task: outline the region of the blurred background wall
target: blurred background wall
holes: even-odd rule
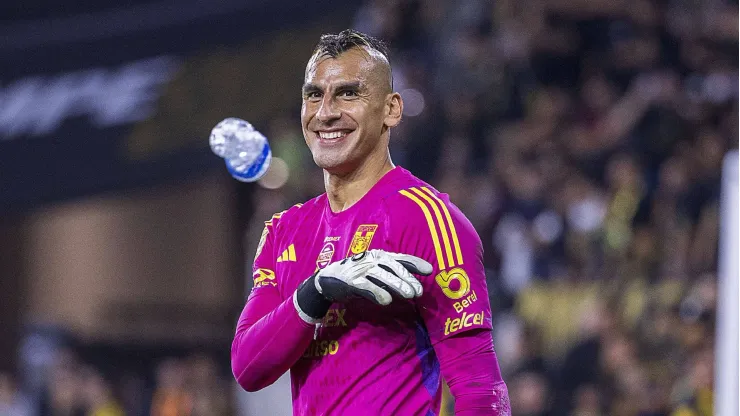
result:
[[[353,27],[385,39],[391,46],[395,85],[405,100],[404,122],[392,132],[392,159],[448,194],[476,226],[485,248],[497,351],[517,415],[712,415],[717,305],[722,163],[738,146],[738,3],[721,0],[558,0],[496,1],[386,0],[316,1],[260,0],[80,2],[29,0],[0,3],[0,411],[13,415],[45,414],[216,415],[290,412],[286,378],[262,395],[238,394],[229,373],[228,356],[233,327],[249,287],[248,271],[264,222],[274,213],[323,192],[322,178],[303,142],[298,119],[304,64],[320,34]],[[267,177],[254,186],[235,182],[208,148],[207,137],[215,123],[230,115],[247,119],[270,138],[275,158]]]

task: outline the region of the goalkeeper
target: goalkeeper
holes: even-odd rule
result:
[[[304,137],[316,164],[323,169],[326,193],[276,215],[266,223],[253,266],[254,286],[238,322],[231,352],[233,374],[246,391],[262,390],[290,369],[294,415],[437,415],[440,411],[442,377],[448,383],[458,415],[509,415],[510,409],[506,385],[502,380],[491,336],[491,314],[482,261],[482,243],[465,216],[442,194],[404,169],[393,165],[389,152],[390,129],[400,123],[403,107],[401,96],[392,90],[392,78],[387,49],[378,39],[348,29],[338,34],[322,36],[306,67],[302,96],[301,120]]]

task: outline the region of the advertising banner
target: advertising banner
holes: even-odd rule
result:
[[[213,169],[223,169],[222,161],[210,153],[207,140],[211,128],[221,119],[234,115],[258,124],[288,105],[298,110],[302,68],[320,32],[342,29],[351,23],[335,17],[352,8],[356,2],[342,2],[340,9],[326,1],[305,2],[220,0],[209,2],[198,1],[130,3],[126,7],[103,1],[88,9],[25,7],[5,15],[15,19],[0,19],[0,211],[25,209],[41,203],[128,187],[182,179]]]

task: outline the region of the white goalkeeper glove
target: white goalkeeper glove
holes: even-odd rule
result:
[[[422,285],[412,274],[429,275],[433,272],[432,264],[415,256],[387,252],[380,250],[369,250],[333,263],[322,269],[305,281],[294,294],[294,304],[304,321],[314,323],[324,316],[333,302],[343,303],[359,297],[365,298],[379,305],[387,305],[391,303],[393,295],[407,299],[421,296],[423,292]]]

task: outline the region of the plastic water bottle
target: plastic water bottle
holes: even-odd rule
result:
[[[212,131],[209,140],[212,151],[218,156],[224,158],[227,169],[234,179],[244,182],[253,182],[259,180],[267,171],[271,161],[271,149],[267,139],[248,122],[237,118],[226,118],[215,126]]]

